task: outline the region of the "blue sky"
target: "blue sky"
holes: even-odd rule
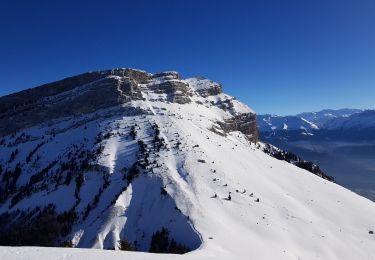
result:
[[[251,1],[202,1],[141,1],[77,1],[33,1],[1,0],[0,5],[0,96],[83,72],[116,67],[132,67],[154,72],[169,70],[179,71],[183,77],[204,76],[222,83],[225,91],[243,101],[260,113],[287,114],[331,108],[353,107],[358,108],[374,108],[375,90],[375,0],[334,1],[319,0]]]

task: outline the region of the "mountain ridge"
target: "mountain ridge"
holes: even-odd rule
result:
[[[192,102],[189,97],[196,91],[200,96],[205,97],[212,96],[222,93],[221,85],[213,81],[202,78],[192,78],[185,81],[181,80],[178,72],[165,72],[153,74],[143,71],[126,68],[124,69],[115,69],[85,73],[58,81],[2,97],[0,97],[0,134],[7,134],[41,122],[47,117],[51,119],[77,114],[93,112],[98,109],[122,104],[134,100],[142,100],[141,94],[142,88],[148,88],[156,94],[166,94],[165,101],[183,104]],[[230,111],[235,105],[240,110],[242,109],[241,113],[250,115],[255,113],[247,107],[243,106],[233,98],[216,100],[217,106]],[[254,140],[257,139],[257,133],[254,117],[252,125]],[[242,118],[238,117],[233,119],[232,126],[240,124]],[[189,81],[193,81],[194,85],[197,89],[189,89]],[[151,84],[146,83],[151,80]],[[73,102],[69,98],[75,99]],[[68,93],[63,95],[60,93]],[[31,114],[31,120],[29,114]]]
[[[351,135],[360,141],[364,140],[368,137],[372,139],[375,138],[374,132],[375,126],[375,110],[345,109],[334,110],[330,109],[326,109],[318,112],[306,112],[298,114],[294,116],[257,115],[258,128],[262,134],[262,138],[267,139],[271,139],[276,138],[281,140],[284,139],[297,140],[322,139],[327,138],[332,139],[342,139],[349,138]]]

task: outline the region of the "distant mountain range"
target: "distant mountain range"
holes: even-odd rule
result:
[[[318,112],[306,112],[291,116],[263,115],[257,115],[258,126],[261,138],[263,141],[292,152],[319,165],[326,174],[333,176],[338,183],[366,197],[375,201],[375,110],[347,109],[334,110],[330,109],[326,109]]]
[[[314,139],[333,140],[364,140],[375,139],[375,110],[345,109],[335,110],[327,109],[317,112],[306,112],[290,116],[282,116],[266,114],[266,115],[257,115],[258,125],[262,137],[267,140],[276,138],[295,141],[296,140]]]

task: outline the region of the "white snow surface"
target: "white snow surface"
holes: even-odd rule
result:
[[[301,118],[302,120],[311,126],[312,129],[319,129],[319,127],[313,123],[307,120],[302,117]]]
[[[85,118],[72,118],[49,125],[35,127],[24,131],[38,139],[52,129],[59,130],[53,138],[38,151],[42,156],[40,168],[50,159],[59,156],[59,152],[73,144],[81,144],[88,148],[94,143],[94,139],[99,131],[108,131],[114,134],[103,142],[104,152],[97,163],[109,171],[110,184],[100,197],[100,203],[92,210],[87,218],[74,226],[70,237],[78,247],[103,248],[117,245],[118,240],[125,237],[131,241],[138,241],[142,250],[147,251],[151,233],[167,225],[173,236],[196,250],[184,255],[161,255],[138,252],[123,252],[108,250],[23,247],[0,247],[0,260],[33,259],[45,260],[58,259],[135,259],[314,259],[375,259],[375,236],[368,231],[375,230],[375,204],[368,200],[334,183],[325,180],[293,165],[266,155],[261,149],[263,144],[250,143],[242,132],[233,132],[224,137],[210,130],[218,121],[228,117],[228,112],[211,105],[209,101],[224,98],[224,94],[205,98],[209,102],[180,104],[149,100],[156,94],[144,92],[144,101],[134,101],[123,106],[142,107],[148,114],[130,116],[115,112],[117,108],[102,110],[94,115],[100,118],[81,125],[76,123]],[[155,122],[159,127],[161,136],[165,139],[168,148],[152,158],[161,167],[153,167],[152,171],[138,177],[121,193],[123,182],[121,170],[134,164],[138,140],[142,140],[149,146],[152,139],[151,126]],[[9,201],[0,206],[0,212],[12,211],[32,205],[44,205],[50,202],[47,198],[63,198],[59,192],[65,192],[65,203],[58,203],[58,210],[62,212],[73,204],[74,188],[70,186],[63,186],[47,195],[43,192],[34,194],[9,209]],[[83,186],[80,192],[81,202],[77,209],[83,210],[103,182],[98,172],[86,172]],[[20,143],[17,158],[24,158],[38,141]],[[125,137],[135,123],[137,130],[137,141]],[[0,146],[0,154],[10,154],[13,148]],[[234,109],[248,111],[246,106],[237,101]],[[20,184],[28,181],[30,174],[24,174],[19,180]],[[165,188],[169,196],[160,195],[161,186]],[[195,85],[197,89],[211,83],[206,82],[201,85]],[[119,193],[113,205],[109,202]],[[193,97],[193,100],[204,100],[200,97]],[[231,192],[231,200],[225,200]],[[1,160],[9,159],[2,155]],[[16,165],[15,161],[9,167]]]
[[[27,247],[0,247],[0,259],[7,260],[83,260],[81,259],[90,260],[142,260],[146,259],[159,260],[176,260],[180,259],[195,260],[234,260],[239,258],[231,257],[213,256],[205,254],[194,252],[182,255],[168,254],[157,254],[137,252],[119,251],[92,249],[87,249],[75,248],[71,249],[65,248]]]

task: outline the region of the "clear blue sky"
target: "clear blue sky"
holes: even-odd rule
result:
[[[245,102],[259,113],[290,114],[327,108],[355,107],[360,108],[375,108],[375,0],[334,1],[321,0],[271,1],[264,0],[230,1],[210,0],[188,1],[140,1],[103,1],[45,1],[35,0],[31,1],[1,0],[0,5],[0,96],[83,72],[114,67],[132,67],[154,72],[169,70],[179,71],[184,77],[201,75],[222,83],[226,92]]]

